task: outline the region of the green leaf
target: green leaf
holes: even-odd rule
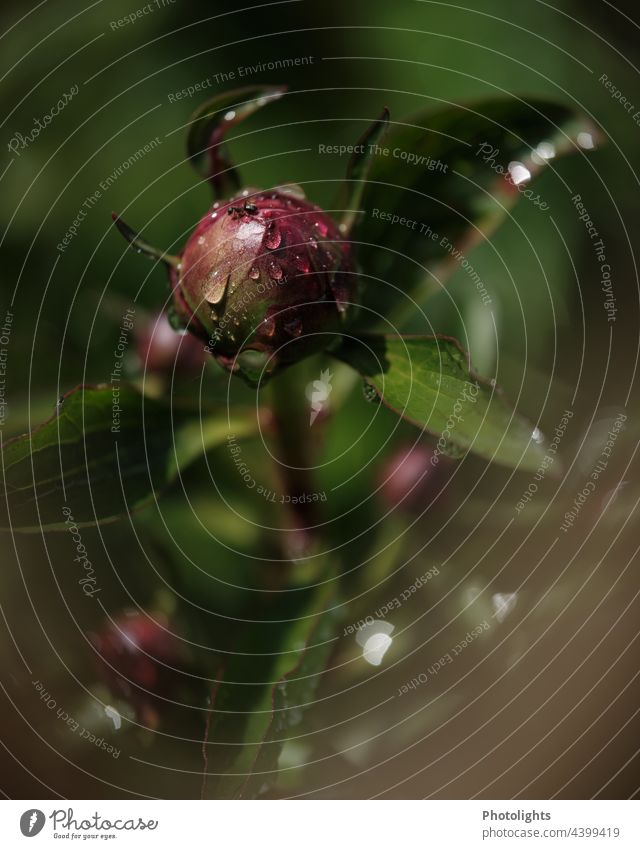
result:
[[[241,181],[226,151],[223,141],[228,130],[251,115],[267,103],[280,98],[287,89],[281,86],[255,85],[237,89],[217,95],[203,103],[191,116],[191,124],[187,139],[187,152],[196,171],[204,178],[210,181],[215,194],[219,198],[223,198],[241,188]]]
[[[348,233],[356,220],[357,208],[361,201],[366,179],[372,164],[372,156],[371,152],[381,140],[388,126],[389,116],[389,109],[385,106],[380,116],[369,126],[356,145],[355,150],[348,164],[344,182],[333,208],[344,210],[341,220],[340,229],[342,233]]]
[[[244,636],[222,667],[219,680],[214,686],[208,726],[203,749],[206,755],[203,794],[205,798],[254,798],[264,785],[272,785],[277,775],[278,758],[287,739],[298,734],[305,712],[310,706],[334,644],[338,625],[335,582],[328,576],[323,584],[289,594],[294,598],[275,606],[269,623],[262,622],[244,630]]]
[[[471,370],[466,355],[455,340],[444,337],[396,337],[371,335],[346,339],[334,355],[350,364],[362,374],[371,391],[398,415],[439,438],[437,448],[444,454],[471,451],[490,461],[527,471],[535,471],[546,454],[544,447],[533,439],[534,427],[510,409],[499,389],[479,379]]]
[[[589,132],[595,144],[600,138],[594,127],[567,107],[544,101],[525,102],[514,100],[490,100],[421,112],[406,121],[391,125],[384,144],[387,155],[376,154],[362,199],[362,215],[353,229],[352,239],[367,243],[360,247],[359,257],[365,272],[397,286],[400,279],[402,292],[413,293],[420,284],[419,300],[440,290],[438,285],[420,266],[436,267],[440,282],[460,265],[452,256],[454,248],[466,252],[496,229],[517,201],[535,203],[541,215],[550,214],[545,202],[529,179],[516,186],[509,177],[508,164],[519,161],[534,178],[544,168],[554,167],[557,157],[580,149],[575,142],[579,132]],[[390,307],[405,299],[394,287],[375,280],[365,289],[364,306],[386,315]],[[370,312],[363,310],[362,321],[370,321]],[[549,160],[536,151],[555,153]],[[540,148],[541,142],[551,146]]]
[[[229,431],[241,436],[256,428],[256,413],[242,412],[230,423],[224,411],[217,417],[196,418],[193,411],[143,396],[133,385],[80,386],[63,397],[54,416],[34,431],[7,442],[2,449],[3,497],[0,501],[0,528],[12,528],[17,531],[64,530],[68,510],[76,525],[96,524],[112,520],[139,507],[166,488],[187,465],[208,449],[223,442]]]

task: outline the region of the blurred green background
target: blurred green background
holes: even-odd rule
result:
[[[352,144],[386,103],[397,120],[427,107],[503,94],[554,99],[590,114],[609,140],[589,157],[568,158],[540,177],[535,187],[552,207],[549,217],[522,201],[492,240],[474,250],[471,261],[492,294],[499,346],[463,271],[426,307],[437,330],[465,339],[477,368],[497,380],[523,413],[552,429],[570,401],[576,414],[562,452],[576,464],[557,503],[568,505],[591,455],[581,440],[589,422],[628,405],[628,423],[593,511],[547,555],[562,515],[556,504],[543,516],[557,485],[550,479],[523,519],[512,522],[513,505],[530,480],[469,460],[454,469],[444,497],[405,533],[402,552],[384,548],[399,526],[375,521],[383,511],[372,492],[380,461],[358,473],[364,459],[416,436],[383,412],[371,424],[372,410],[357,390],[325,436],[329,456],[352,444],[339,471],[358,474],[329,505],[333,544],[363,531],[346,550],[355,567],[346,624],[369,613],[436,564],[441,574],[397,614],[389,667],[368,668],[352,638],[337,639],[327,680],[299,738],[284,749],[281,794],[350,798],[446,796],[628,796],[640,785],[637,766],[630,758],[637,739],[636,631],[638,615],[635,517],[638,425],[635,407],[639,304],[635,250],[638,213],[639,126],[599,80],[603,73],[640,109],[634,4],[481,0],[470,8],[444,2],[285,2],[240,9],[232,3],[168,2],[122,28],[111,24],[143,7],[127,0],[85,4],[73,1],[35,6],[5,2],[2,7],[3,141],[28,131],[72,85],[80,91],[46,130],[18,156],[3,147],[0,317],[12,311],[3,441],[50,416],[60,395],[76,384],[107,381],[123,312],[135,298],[138,318],[163,307],[167,294],[163,273],[127,249],[110,222],[114,209],[155,244],[177,253],[209,203],[209,194],[185,161],[184,140],[190,114],[203,99],[234,84],[212,84],[200,94],[176,100],[174,94],[205,79],[284,58],[313,57],[313,61],[280,71],[257,70],[238,83],[288,83],[291,93],[238,128],[232,150],[248,185],[302,184],[311,200],[330,207],[347,162],[317,153],[318,142]],[[91,716],[93,692],[105,697],[86,635],[99,627],[95,611],[78,598],[68,539],[56,534],[26,536],[2,534],[4,792],[11,797],[198,796],[207,688],[179,693],[186,703],[155,732],[125,727],[116,735],[103,717],[91,719],[123,749],[116,760],[71,735],[35,695],[32,680],[40,678],[73,715]],[[208,489],[209,468],[197,463],[159,505],[117,524],[82,532],[103,581],[105,610],[162,608],[188,624],[196,606],[210,612],[211,629],[197,634],[212,675],[226,619],[246,614],[248,593],[283,581],[275,553],[269,567],[269,538],[246,519],[277,526],[276,513],[248,498],[222,448],[210,457],[219,487],[244,520]],[[438,658],[490,612],[492,595],[519,590],[515,619],[497,624],[423,692],[392,699],[399,686]],[[577,217],[566,185],[577,191],[596,218],[613,267],[618,314],[613,333],[603,316],[598,269],[585,229]],[[91,195],[133,153],[156,138],[161,142],[99,195],[63,253],[57,247]],[[625,482],[612,508],[601,516],[605,492]],[[212,364],[203,385],[214,393],[223,386]],[[260,446],[247,445],[246,455],[259,468],[265,460]],[[201,392],[199,380],[186,380],[182,391]],[[323,486],[335,484],[329,466]]]

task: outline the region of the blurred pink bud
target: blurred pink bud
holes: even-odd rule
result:
[[[445,469],[449,467],[446,458],[437,455],[427,446],[420,444],[410,444],[400,447],[384,460],[378,472],[376,483],[379,488],[379,495],[388,510],[397,508],[414,511],[423,511],[441,491]]]

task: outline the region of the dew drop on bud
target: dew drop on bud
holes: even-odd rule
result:
[[[259,268],[254,265],[249,269],[248,274],[249,278],[255,280],[259,278],[260,274]]]
[[[324,222],[320,220],[315,220],[315,226],[318,232],[322,238],[325,238],[328,232],[328,227]]]
[[[282,239],[281,234],[276,225],[272,223],[267,229],[265,237],[265,245],[268,249],[273,250],[279,247]]]
[[[262,328],[262,334],[270,338],[274,335],[275,329],[275,320],[271,317],[267,317],[262,323],[261,330]]]
[[[283,272],[282,268],[279,263],[275,260],[270,260],[268,267],[269,276],[275,280],[280,280],[283,276]]]
[[[297,254],[294,258],[294,262],[293,263],[296,270],[304,274],[309,273],[311,267],[309,262],[307,258],[301,254]]]

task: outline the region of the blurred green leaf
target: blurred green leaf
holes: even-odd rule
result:
[[[272,619],[268,631],[264,623],[253,628],[245,628],[235,651],[222,667],[219,683],[214,685],[209,725],[203,749],[208,753],[203,790],[204,798],[254,798],[264,786],[272,784],[276,776],[279,756],[292,731],[301,725],[305,711],[309,708],[333,646],[338,624],[334,581],[328,580],[321,585],[289,594],[295,598],[278,606],[283,619]]]
[[[257,427],[255,412],[238,411],[230,423],[224,410],[217,416],[195,417],[193,411],[173,406],[166,402],[146,397],[131,385],[121,384],[116,395],[111,385],[81,386],[64,396],[55,415],[34,431],[7,442],[2,451],[4,497],[0,506],[0,527],[19,531],[62,530],[69,511],[76,525],[96,524],[112,520],[139,507],[166,488],[185,467],[210,448],[223,442],[229,431],[240,437]]]
[[[490,100],[421,112],[404,122],[392,124],[385,140],[386,155],[376,154],[362,199],[363,214],[353,230],[353,239],[364,242],[359,254],[364,272],[387,280],[394,286],[369,285],[364,294],[364,306],[384,315],[401,295],[397,290],[410,294],[421,281],[425,287],[418,298],[439,290],[437,283],[427,281],[422,265],[444,264],[437,269],[440,281],[458,267],[452,250],[467,251],[496,229],[523,194],[545,214],[545,202],[521,171],[515,182],[508,178],[510,163],[520,163],[533,178],[559,156],[578,150],[575,140],[579,132],[590,132],[594,141],[599,137],[591,124],[567,107],[546,101]],[[362,312],[362,322],[372,320],[367,308]]]
[[[544,448],[532,438],[534,427],[511,409],[498,389],[480,381],[471,370],[466,355],[455,340],[445,337],[396,337],[371,335],[346,339],[334,353],[339,358],[349,363],[363,375],[367,384],[388,407],[403,418],[439,437],[438,448],[447,455],[469,450],[492,462],[529,471],[536,470],[545,455]]]

